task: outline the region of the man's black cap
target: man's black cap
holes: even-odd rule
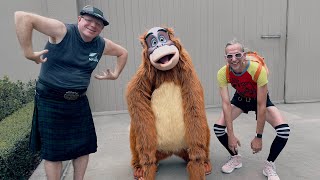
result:
[[[84,7],[83,8],[80,12],[80,15],[84,15],[87,14],[99,19],[103,21],[104,26],[110,25],[109,24],[109,22],[104,18],[103,13],[102,11],[97,8],[94,7],[90,5],[88,5]]]

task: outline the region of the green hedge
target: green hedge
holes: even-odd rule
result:
[[[24,107],[16,111],[11,115],[1,121],[0,122],[0,176],[0,180],[13,180],[17,179],[21,180],[28,179],[41,161],[39,154],[33,154],[30,152],[28,147],[29,143],[29,138],[31,130],[32,119],[33,109],[33,102],[30,102]]]
[[[0,79],[0,121],[4,118],[10,115],[14,112],[33,100],[34,96],[35,84],[36,80],[32,80],[28,81],[30,82],[24,83],[20,81],[14,82],[10,81],[9,77],[4,75],[3,79]]]

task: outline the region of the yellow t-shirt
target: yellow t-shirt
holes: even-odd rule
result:
[[[230,82],[232,86],[236,89],[239,94],[244,96],[245,97],[252,97],[256,96],[256,91],[258,85],[260,87],[268,83],[267,73],[265,68],[263,66],[262,68],[259,76],[256,83],[254,80],[254,76],[258,68],[259,64],[259,63],[250,60],[244,72],[243,72],[239,74],[235,74],[231,69],[230,72]],[[228,83],[226,75],[226,68],[227,66],[225,65],[218,71],[217,76],[219,87],[224,87],[228,85]]]

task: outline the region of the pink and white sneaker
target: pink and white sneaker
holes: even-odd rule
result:
[[[268,180],[280,180],[280,179],[276,172],[276,167],[274,163],[274,162],[265,161],[265,166],[263,170],[263,174],[268,177]]]
[[[231,156],[227,162],[223,167],[222,165],[222,172],[226,173],[230,173],[233,172],[234,169],[237,169],[242,167],[242,159],[241,155],[238,154],[238,155]]]

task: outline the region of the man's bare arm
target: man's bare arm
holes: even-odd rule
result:
[[[228,144],[229,148],[233,153],[237,153],[237,147],[238,145],[241,146],[241,144],[237,137],[235,135],[233,129],[232,109],[231,102],[230,104],[230,99],[227,85],[226,87],[220,87],[220,93],[222,100],[222,106],[224,117],[225,122],[227,127],[228,137]]]
[[[230,99],[227,87],[220,87],[220,94],[222,101],[222,108],[224,116],[225,121],[226,123],[228,134],[229,135],[234,135],[232,119],[231,112],[231,106]]]
[[[39,54],[43,54],[46,52],[39,52],[35,53],[33,49],[32,40],[32,33],[33,29],[34,29],[48,36],[53,43],[58,43],[62,40],[66,33],[66,29],[65,25],[61,22],[57,20],[45,17],[36,14],[20,11],[18,11],[14,13],[15,19],[15,23],[17,36],[21,47],[23,50],[25,57],[31,60],[35,60],[35,61],[39,58]]]
[[[128,53],[126,49],[119,45],[115,43],[108,39],[104,38],[106,44],[105,47],[103,54],[105,55],[116,56],[117,58],[117,63],[115,68],[113,72],[109,69],[106,70],[106,72],[101,72],[104,74],[102,75],[95,75],[96,78],[101,80],[102,79],[108,79],[113,80],[117,79],[125,66],[127,61],[128,55]]]
[[[267,93],[268,91],[267,84],[263,86],[257,88],[257,122],[256,133],[261,134],[262,134],[264,129],[266,118],[266,111]]]

